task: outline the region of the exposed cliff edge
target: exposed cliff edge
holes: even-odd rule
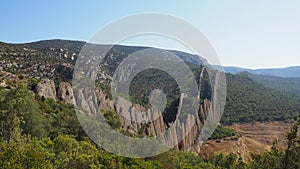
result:
[[[112,101],[109,96],[109,89],[97,88],[92,93],[87,87],[74,92],[71,85],[72,76],[78,77],[83,75],[95,77],[99,83],[107,83],[111,81],[113,74],[112,74],[121,62],[130,54],[146,48],[140,47],[132,47],[116,46],[105,55],[103,55],[107,50],[107,46],[101,45],[92,46],[88,53],[87,60],[81,64],[88,66],[91,61],[104,57],[103,63],[95,65],[98,69],[94,72],[85,73],[78,71],[74,71],[75,62],[84,44],[70,43],[55,45],[44,41],[43,46],[38,43],[14,45],[10,44],[3,44],[0,48],[0,69],[18,74],[28,79],[34,79],[38,82],[35,87],[34,91],[45,98],[49,98],[71,104],[81,107],[89,112],[94,113],[100,110],[113,110],[119,113],[119,119],[124,129],[131,133],[144,136],[156,136],[165,133],[164,141],[173,145],[179,141],[176,147],[179,149],[187,149],[193,145],[197,140],[200,131],[206,120],[211,109],[211,105],[210,98],[201,97],[200,86],[197,98],[201,100],[199,113],[195,115],[187,114],[184,118],[175,122],[173,118],[179,113],[180,105],[170,104],[175,108],[167,110],[169,112],[162,112],[158,109],[152,108],[147,109],[138,104],[131,104],[128,100],[120,99]],[[171,51],[168,52],[160,49],[156,49],[158,53],[162,52],[167,58],[171,58],[168,53],[172,53],[178,56],[185,61],[194,64],[194,68],[201,69],[205,60],[200,60],[198,56],[193,55],[181,52]],[[126,113],[133,119],[138,119],[142,115],[148,115],[147,119],[153,119],[153,121],[146,123],[131,121],[121,115]],[[196,76],[203,80],[203,68]],[[184,93],[181,93],[180,99],[175,101],[184,102]],[[172,119],[163,115],[165,113],[172,114]],[[172,85],[170,89],[175,90]]]
[[[51,98],[55,100],[57,100],[56,91],[56,89],[54,81],[49,79],[43,79],[38,83],[37,88],[37,93],[40,95],[45,97],[46,98]]]
[[[176,145],[175,148],[179,149],[192,150],[199,149],[199,146],[192,147],[197,143],[200,132],[206,121],[207,116],[211,111],[211,101],[205,98],[200,105],[199,113],[195,116],[188,113],[183,122],[182,119],[166,124],[164,119],[163,114],[159,109],[152,107],[146,110],[145,108],[139,105],[133,104],[129,101],[123,98],[119,98],[113,101],[109,99],[108,94],[98,88],[96,88],[94,93],[86,88],[78,90],[74,93],[70,83],[66,82],[61,82],[55,87],[54,81],[50,79],[42,79],[38,84],[37,93],[47,98],[51,98],[55,100],[59,100],[79,107],[91,113],[95,113],[99,110],[113,110],[118,112],[120,121],[123,129],[133,134],[148,137],[153,136],[164,135],[163,140],[167,145]],[[177,114],[185,112],[180,112],[185,96],[183,92],[180,98],[178,112],[167,112]],[[148,123],[139,122],[139,119],[145,119]],[[203,80],[203,75],[200,75],[200,81]],[[198,98],[200,98],[200,89],[199,87]],[[98,108],[94,106],[98,104]],[[77,99],[75,104],[75,98]],[[131,120],[125,117],[129,117]]]

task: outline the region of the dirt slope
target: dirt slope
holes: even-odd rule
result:
[[[220,140],[209,140],[203,144],[200,150],[200,156],[207,159],[214,155],[222,153],[226,154],[233,153],[238,154],[238,156],[242,158],[246,161],[249,159],[251,151],[258,153],[264,151],[269,150],[273,143],[276,142],[278,146],[284,148],[286,143],[284,139],[285,134],[289,129],[292,124],[291,123],[277,122],[254,122],[256,123],[232,124],[234,125],[224,126],[232,129],[237,130],[242,136],[238,138],[237,137],[227,138]]]

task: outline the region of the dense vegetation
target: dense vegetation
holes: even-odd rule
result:
[[[293,96],[299,97],[300,95],[300,78],[289,78],[277,77],[261,75],[251,74],[246,72],[242,72],[241,75],[247,76],[260,83],[271,88],[278,90]]]
[[[235,137],[240,137],[241,135],[236,131],[222,126],[218,126],[215,130],[213,134],[211,135],[209,139],[216,140],[216,139],[220,139],[230,137],[237,136]]]
[[[222,121],[224,123],[240,122],[261,121],[283,121],[292,122],[299,118],[300,114],[300,102],[299,98],[288,95],[283,93],[279,91],[265,86],[255,81],[248,77],[240,75],[236,75],[226,74],[227,88],[227,100],[226,102],[225,113],[223,114]]]

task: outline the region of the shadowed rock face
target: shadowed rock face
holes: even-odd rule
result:
[[[72,79],[73,70],[73,66],[70,64],[62,63],[64,64],[58,64],[56,67],[56,72],[59,74],[65,76],[62,78],[67,79]]]

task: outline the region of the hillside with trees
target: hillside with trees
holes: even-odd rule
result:
[[[261,75],[251,74],[247,72],[241,72],[240,74],[244,76],[249,77],[257,82],[274,89],[277,90],[278,90],[293,96],[298,97],[300,96],[300,78],[287,78],[281,77],[269,76]]]
[[[154,157],[142,159],[136,159],[121,157],[110,153],[96,145],[93,141],[89,139],[80,125],[76,116],[74,105],[62,101],[62,98],[55,95],[55,100],[38,94],[38,85],[45,79],[50,79],[54,81],[52,85],[54,91],[59,91],[62,83],[68,84],[72,79],[74,64],[84,43],[79,41],[51,40],[24,44],[14,44],[0,43],[0,151],[0,168],[142,168],[297,168],[299,164],[299,137],[298,133],[299,120],[286,135],[287,147],[278,147],[275,142],[270,151],[252,154],[250,160],[246,162],[238,154],[220,154],[208,159],[202,159],[197,154],[180,151],[175,148],[163,154]],[[287,92],[273,89],[244,75],[238,75],[226,74],[227,82],[227,95],[225,111],[221,121],[222,124],[243,123],[258,121],[278,121],[295,122],[300,116],[300,101],[298,97]],[[149,107],[149,93],[154,89],[160,89],[165,92],[167,99],[167,107],[163,114],[165,123],[172,122],[176,116],[179,98],[179,90],[175,80],[167,73],[154,69],[148,69],[138,74],[133,80],[130,86],[130,98],[132,102],[144,108]],[[109,82],[116,67],[131,53],[146,48],[144,47],[116,46],[108,52],[100,66],[102,72],[101,77],[105,77],[96,80],[95,86],[107,94],[107,100],[111,99]],[[170,51],[183,59],[197,78],[203,69],[202,61],[197,60],[197,56],[177,51]],[[129,133],[122,128],[116,110],[106,110],[101,112],[110,126],[119,131],[137,138],[138,134]],[[237,139],[242,136],[236,131],[223,126],[219,126],[209,140],[219,140],[231,137]],[[204,71],[203,80],[196,79],[198,84],[201,82],[200,106],[204,104],[204,100],[211,100],[211,88],[208,75]],[[98,45],[102,48],[106,48],[106,45]],[[66,89],[66,96],[70,94]]]
[[[279,169],[283,168],[292,169],[299,167],[300,145],[298,131],[300,120],[297,121],[287,133],[286,137],[288,145],[286,149],[281,149],[274,145],[269,152],[265,152],[261,154],[252,154],[250,162],[245,163],[234,154],[224,155],[223,154],[217,155],[208,160],[204,160],[194,154],[173,149],[163,154],[145,159],[136,159],[121,157],[110,153],[96,146],[83,132],[76,118],[74,108],[70,105],[47,99],[34,94],[34,92],[29,90],[28,86],[18,85],[9,89],[5,88],[0,89],[1,100],[0,101],[0,123],[1,127],[0,134],[0,167],[3,168],[171,168],[232,168],[236,169],[245,168],[272,168]],[[107,118],[113,126],[116,123],[113,118]]]

